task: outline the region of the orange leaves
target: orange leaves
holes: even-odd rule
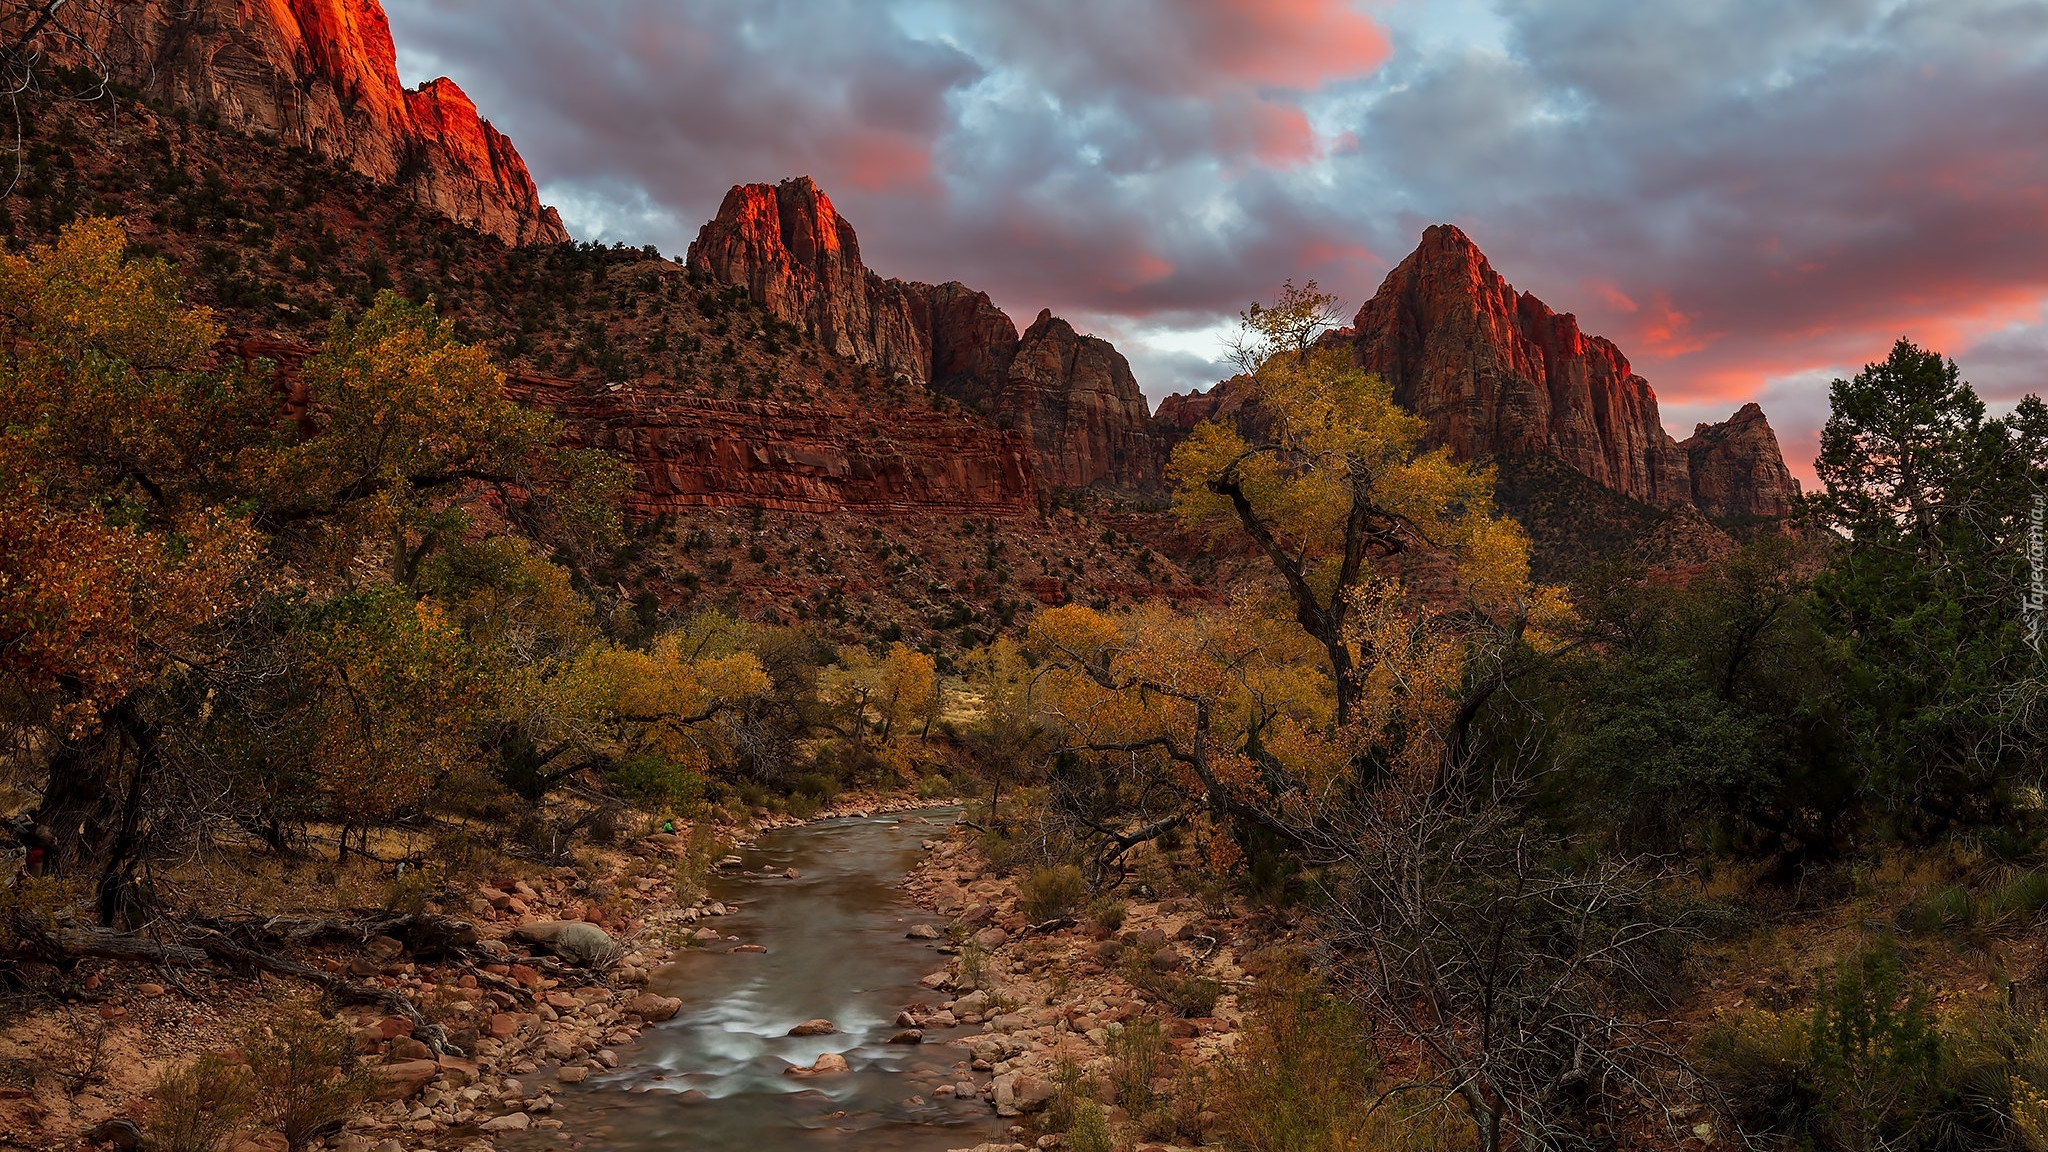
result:
[[[1092,609],[1076,604],[1067,604],[1040,612],[1031,622],[1029,634],[1031,643],[1042,650],[1059,652],[1084,665],[1093,666],[1106,659],[1110,648],[1120,641],[1123,632],[1113,621]]]

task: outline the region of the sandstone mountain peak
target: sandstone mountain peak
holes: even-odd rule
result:
[[[1435,224],[1424,231],[1419,247],[1391,271],[1374,297],[1359,309],[1351,336],[1356,360],[1393,384],[1396,400],[1425,419],[1428,440],[1466,459],[1550,455],[1614,491],[1655,507],[1693,505],[1717,516],[1784,516],[1797,489],[1760,407],[1748,405],[1715,435],[1705,429],[1681,446],[1664,431],[1654,391],[1610,340],[1582,332],[1574,314],[1556,312],[1532,294],[1517,292],[1460,228]]]
[[[1692,499],[1684,455],[1663,431],[1653,391],[1610,341],[1581,333],[1574,315],[1556,313],[1531,294],[1516,292],[1461,230],[1447,224],[1427,228],[1417,249],[1390,272],[1379,290],[1355,317],[1355,356],[1362,365],[1389,380],[1398,401],[1426,420],[1428,438],[1467,458],[1551,454],[1589,477],[1646,504],[1667,507]]]
[[[141,0],[93,12],[81,34],[117,80],[169,105],[326,156],[373,180],[400,185],[420,204],[511,244],[564,242],[569,238],[554,210],[540,204],[536,185],[512,142],[479,116],[475,105],[451,79],[439,79],[408,92],[400,81],[389,21],[376,0]]]
[[[1799,492],[1761,407],[1747,403],[1724,424],[1701,424],[1691,439],[1676,443],[1662,427],[1655,393],[1613,342],[1583,333],[1572,313],[1556,313],[1533,294],[1516,292],[1462,229],[1441,223],[1425,229],[1418,247],[1392,270],[1349,327],[1326,333],[1323,339],[1351,346],[1355,361],[1393,384],[1396,401],[1424,419],[1427,444],[1448,447],[1459,460],[1550,458],[1630,500],[1661,508],[1693,508],[1723,519],[1785,516]],[[1208,418],[1257,423],[1258,411],[1241,381],[1225,381],[1203,393],[1169,397],[1160,403],[1160,421],[1170,437]]]
[[[1081,335],[1045,308],[1024,334],[987,296],[956,281],[938,285],[884,278],[864,266],[855,229],[809,177],[734,186],[688,248],[688,267],[719,282],[740,287],[778,319],[799,328],[832,351],[913,386],[927,387],[1028,434],[1037,455],[1039,477],[1054,487],[1105,486],[1134,490],[1153,486],[1159,477],[1159,458],[1146,403],[1125,359],[1107,341]]]

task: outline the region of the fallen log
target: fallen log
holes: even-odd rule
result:
[[[448,1042],[444,1028],[428,1020],[414,1003],[396,991],[359,984],[323,970],[237,942],[216,928],[200,923],[181,926],[177,942],[86,925],[36,923],[17,916],[13,926],[14,945],[0,951],[0,957],[54,965],[68,965],[88,956],[169,967],[197,968],[211,962],[248,970],[259,970],[312,982],[337,1003],[372,1005],[413,1024],[413,1034],[437,1056],[467,1054]]]

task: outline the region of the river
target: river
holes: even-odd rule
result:
[[[908,927],[934,918],[910,903],[898,884],[922,854],[921,841],[941,835],[955,810],[837,819],[765,833],[740,853],[742,867],[713,878],[709,898],[739,907],[736,913],[704,922],[729,939],[678,955],[677,963],[657,974],[649,989],[685,1002],[676,1018],[650,1028],[623,1050],[617,1070],[557,1089],[554,1115],[564,1128],[500,1143],[518,1148],[757,1152],[812,1148],[937,1152],[997,1139],[1002,1128],[984,1100],[936,1097],[932,1089],[961,1079],[970,1053],[946,1040],[979,1032],[978,1026],[926,1032],[923,1045],[889,1045],[898,1011],[917,1001],[936,1007],[945,997],[918,987],[918,978],[946,965],[933,942],[905,938]],[[827,1052],[845,1055],[850,1072],[800,1079],[783,1072]],[[786,1036],[791,1027],[815,1017],[833,1021],[839,1034],[799,1038]],[[728,953],[737,944],[764,945],[766,953]]]

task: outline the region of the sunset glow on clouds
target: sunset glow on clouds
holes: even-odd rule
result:
[[[407,81],[453,75],[518,146],[578,237],[682,250],[731,184],[813,175],[860,232],[865,260],[884,275],[972,283],[1020,318],[1046,306],[1119,343],[1152,397],[1207,384],[1222,371],[1216,337],[1243,304],[1288,278],[1315,278],[1356,308],[1432,222],[1459,223],[1511,281],[1615,340],[1656,388],[1674,436],[1758,398],[1805,476],[1830,379],[1880,357],[1900,334],[1943,348],[1995,402],[2048,386],[2048,3],[2031,0],[1744,0],[1685,4],[1611,0],[1094,0],[867,0],[387,0]]]

